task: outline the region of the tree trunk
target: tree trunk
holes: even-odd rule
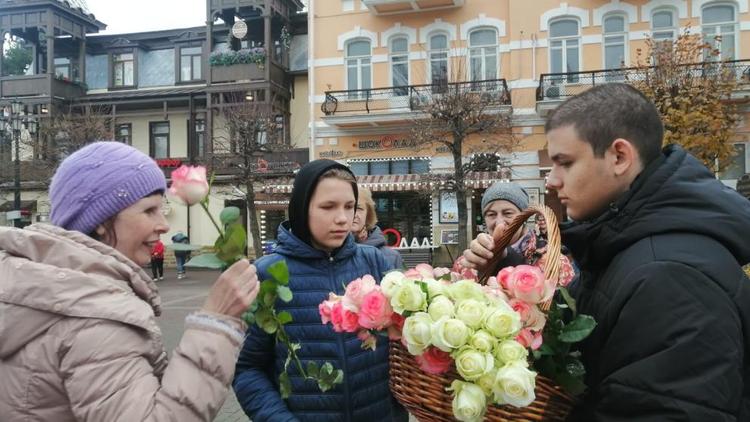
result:
[[[263,256],[263,246],[261,242],[259,223],[257,219],[257,212],[255,203],[254,182],[252,177],[248,177],[246,180],[246,205],[248,213],[248,219],[249,229],[253,244],[254,255],[256,259]]]
[[[454,189],[456,193],[458,213],[458,242],[459,254],[463,252],[467,247],[468,243],[467,238],[467,225],[468,215],[466,203],[466,195],[464,183],[464,170],[462,156],[462,143],[464,138],[461,134],[454,132],[453,139],[452,152],[454,163],[454,173],[455,185]]]

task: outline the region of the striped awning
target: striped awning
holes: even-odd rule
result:
[[[413,190],[440,188],[444,183],[448,176],[440,177],[423,177],[419,174],[390,174],[386,175],[373,175],[357,176],[358,185],[375,192],[398,191],[415,191]],[[483,189],[488,187],[494,183],[508,177],[508,175],[502,172],[468,172],[465,178],[465,186],[470,189]],[[283,183],[266,186],[262,191],[269,194],[287,194],[291,193],[294,181],[290,179],[288,183]]]

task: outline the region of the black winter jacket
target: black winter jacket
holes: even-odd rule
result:
[[[592,315],[599,325],[581,345],[589,391],[569,419],[573,421],[750,421],[750,283],[740,267],[750,261],[750,202],[716,180],[705,167],[679,147],[665,147],[662,157],[647,167],[624,195],[611,205],[609,210],[594,221],[573,224],[563,230],[563,241],[572,251],[582,270],[582,278],[570,287],[578,301],[579,312]]]

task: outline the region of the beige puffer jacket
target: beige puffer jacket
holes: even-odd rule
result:
[[[185,332],[169,363],[163,347],[161,332],[155,321],[160,301],[155,283],[137,265],[115,250],[80,233],[42,224],[22,229],[0,228],[0,420],[5,421],[211,421],[223,403],[233,376],[236,360],[246,327],[242,321],[224,316],[202,313],[191,314],[187,319]]]

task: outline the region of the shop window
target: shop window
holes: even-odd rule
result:
[[[425,238],[430,239],[432,234],[431,217],[431,196],[414,192],[373,192],[375,204],[380,228],[384,230],[390,228],[398,230],[403,238],[409,242],[416,237],[420,242]]]
[[[128,145],[132,145],[132,123],[125,123],[116,125],[115,134],[115,139],[116,141],[124,143]]]
[[[399,160],[376,161],[366,162],[358,162],[350,163],[350,167],[353,173],[358,176],[367,175],[409,174],[423,174],[429,172],[429,160],[419,159],[403,159]]]

